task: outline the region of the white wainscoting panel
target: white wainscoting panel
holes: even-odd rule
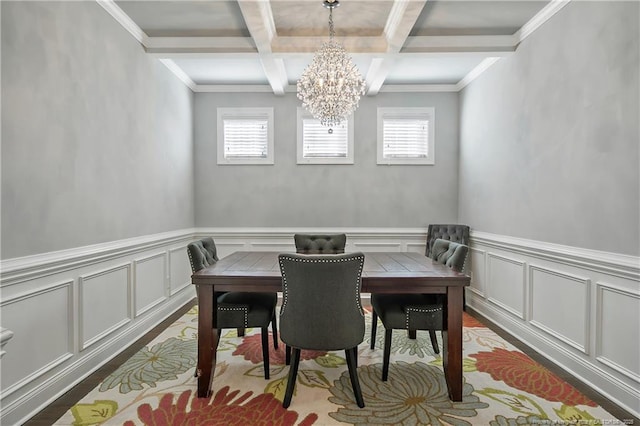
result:
[[[356,241],[354,242],[348,243],[345,249],[347,251],[377,252],[398,252],[402,251],[402,243],[398,241]]]
[[[79,280],[80,326],[80,351],[85,350],[93,344],[127,324],[132,319],[131,306],[131,265],[127,263],[104,270],[81,276]]]
[[[167,253],[163,251],[138,259],[134,259],[133,263],[134,267],[134,289],[135,311],[136,318],[155,306],[163,302],[166,297],[165,286],[166,288],[166,275]]]
[[[469,261],[469,265],[467,265],[471,279],[470,285],[467,290],[475,293],[482,297],[486,296],[486,285],[485,281],[486,273],[486,251],[475,248],[470,248]]]
[[[188,258],[187,250],[185,246],[180,246],[182,247],[173,248],[168,251],[169,255],[169,283],[168,287],[169,293],[172,296],[186,287],[191,286],[191,282],[190,278],[191,274],[191,267]],[[195,289],[194,291],[194,297],[195,295]]]
[[[493,253],[488,253],[488,300],[514,315],[520,318],[524,319],[524,305],[525,269],[525,263],[519,260],[503,256]]]
[[[194,239],[195,229],[181,230],[13,259],[3,259],[0,264],[1,327],[14,335],[9,339],[4,339],[1,375],[2,391],[0,398],[0,424],[22,424],[76,384],[110,360],[155,326],[194,298],[195,292],[190,284],[190,266],[176,261],[169,280],[167,261],[170,251],[182,252],[186,258],[186,245]]]
[[[326,234],[345,233],[347,237],[345,252],[360,251],[369,252],[396,251],[401,252],[408,251],[425,253],[426,229],[415,228],[279,228],[199,228],[195,238],[212,236],[215,240],[219,258],[224,257],[236,251],[271,251],[294,252],[295,248],[293,237],[295,233]]]
[[[598,361],[632,378],[640,385],[640,292],[626,290],[600,281],[597,285],[597,296],[599,309],[597,317],[597,338],[596,353]]]
[[[562,342],[567,344],[586,354],[588,353],[589,342],[590,296],[590,279],[535,265],[530,265],[529,274],[530,324]]]
[[[467,307],[479,313],[636,416],[640,416],[640,298],[640,261],[638,257],[573,247],[486,233],[471,230],[471,265],[472,287],[466,294]],[[480,291],[481,286],[486,289],[485,294]]]
[[[73,281],[69,280],[61,283],[53,283],[49,286],[25,295],[2,301],[1,305],[3,326],[8,328],[15,334],[6,348],[6,354],[2,360],[1,376],[2,380],[2,398],[8,396],[72,357],[74,349],[73,328]],[[24,313],[30,314],[25,318]]]
[[[215,240],[218,256],[220,259],[225,257],[236,251],[246,251],[251,250],[250,245],[240,242],[234,241],[230,241],[223,239],[216,239]]]

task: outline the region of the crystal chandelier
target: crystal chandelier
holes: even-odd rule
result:
[[[339,0],[325,0],[323,4],[329,11],[329,28],[330,38],[315,55],[311,64],[306,68],[297,84],[297,96],[302,101],[302,105],[324,126],[337,126],[351,114],[358,106],[360,98],[365,92],[365,83],[361,75],[342,45],[334,40],[335,34],[332,15],[333,9],[339,6]]]

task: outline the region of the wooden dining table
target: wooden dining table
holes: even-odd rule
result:
[[[443,364],[450,400],[461,401],[463,384],[462,355],[462,336],[463,290],[470,282],[469,276],[455,271],[419,253],[409,252],[365,252],[365,260],[362,276],[361,293],[425,293],[446,295],[446,303],[444,308],[443,353]],[[198,397],[205,398],[210,396],[216,363],[216,350],[220,334],[216,327],[216,318],[213,314],[217,309],[214,291],[254,292],[275,292],[282,291],[282,281],[278,261],[279,252],[259,251],[237,251],[192,275],[192,284],[196,285],[198,300],[198,367],[197,371]]]

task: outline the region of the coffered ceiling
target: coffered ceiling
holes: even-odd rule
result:
[[[158,58],[195,91],[268,91],[279,95],[294,90],[296,82],[323,42],[328,39],[328,11],[319,0],[174,0],[162,1],[140,0],[96,0],[142,43],[148,54]],[[342,0],[334,12],[336,38],[343,43],[366,81],[368,96],[382,91],[444,91],[459,90],[499,58],[512,54],[520,42],[566,4],[566,0],[469,0]]]

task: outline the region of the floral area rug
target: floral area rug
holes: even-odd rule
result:
[[[334,352],[302,351],[297,384],[291,405],[285,410],[282,405],[289,367],[285,365],[284,343],[276,351],[270,338],[270,380],[264,380],[263,371],[260,329],[247,329],[245,337],[238,337],[235,330],[224,330],[219,346],[212,396],[206,399],[195,398],[197,386],[194,370],[197,356],[197,307],[194,307],[120,367],[57,421],[56,425],[280,425],[380,424],[433,425],[491,425],[598,424],[597,420],[615,418],[568,384],[515,348],[471,316],[464,314],[464,375],[463,402],[449,401],[440,355],[434,354],[427,332],[418,332],[417,340],[410,340],[404,330],[394,331],[388,382],[381,381],[384,328],[379,323],[375,350],[369,350],[371,315],[367,312],[365,340],[358,348],[358,373],[366,406],[361,409],[355,404],[347,369],[344,351]]]

